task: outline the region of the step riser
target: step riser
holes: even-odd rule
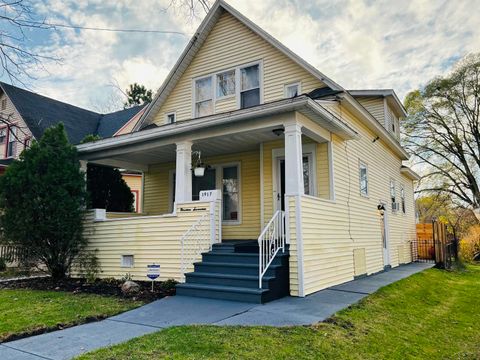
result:
[[[178,287],[175,294],[182,296],[189,296],[207,298],[227,300],[246,302],[253,303],[262,303],[262,296],[260,295],[249,294],[219,291],[199,289],[187,289]]]
[[[195,272],[218,273],[225,274],[248,275],[258,275],[258,267],[251,267],[247,268],[243,267],[236,267],[234,263],[232,266],[214,266],[208,263],[199,263],[194,265]],[[266,275],[271,276],[276,276],[276,268],[269,268],[266,273]]]
[[[186,283],[206,284],[227,286],[242,287],[255,289],[258,288],[258,280],[238,279],[217,278],[213,277],[191,276],[187,274],[186,279]],[[272,280],[270,281],[262,281],[262,288],[267,289],[271,287]]]
[[[259,264],[259,259],[258,255],[238,256],[223,255],[219,253],[207,253],[202,255],[202,261],[205,262],[235,263],[242,264]],[[273,261],[272,264],[276,265],[280,265],[285,264],[289,261],[287,256],[276,256]]]

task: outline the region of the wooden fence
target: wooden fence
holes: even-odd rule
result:
[[[4,258],[6,262],[10,264],[14,264],[18,263],[21,258],[22,258],[23,254],[22,248],[13,246],[10,246],[0,245],[0,258]]]
[[[412,256],[415,261],[434,262],[439,267],[448,268],[452,265],[452,260],[457,258],[457,241],[449,236],[446,225],[437,221],[431,223],[417,224],[417,240],[412,243]]]

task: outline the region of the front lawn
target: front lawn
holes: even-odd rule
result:
[[[79,359],[157,359],[161,358],[188,359],[416,359],[480,359],[480,266],[469,266],[466,270],[453,272],[431,269],[383,288],[354,306],[339,313],[327,322],[308,327],[275,328],[271,327],[233,327],[197,326],[175,327],[136,339],[123,344],[84,355]]]
[[[88,294],[77,294],[60,291],[48,291],[20,289],[21,290],[0,289],[0,342],[69,326],[99,319],[125,311],[141,305],[140,301]]]

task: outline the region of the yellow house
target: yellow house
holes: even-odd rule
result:
[[[103,276],[121,276],[128,272],[136,279],[146,279],[147,264],[159,264],[161,279],[174,278],[182,282],[177,288],[178,294],[263,302],[283,295],[304,296],[325,288],[411,261],[410,242],[416,238],[413,189],[417,174],[401,164],[409,156],[399,143],[399,123],[406,112],[393,90],[346,90],[300,58],[256,25],[223,1],[217,1],[199,28],[132,132],[116,137],[78,146],[82,160],[139,170],[144,173],[142,214],[133,217],[120,214],[109,214],[100,209],[93,211],[85,222],[91,249],[97,249]]]

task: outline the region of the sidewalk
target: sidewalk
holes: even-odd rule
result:
[[[329,288],[303,298],[287,297],[262,305],[228,301],[177,296],[162,299],[133,310],[96,323],[87,324],[11,342],[0,344],[0,360],[37,360],[41,359],[54,360],[69,359],[80,354],[119,343],[172,326],[196,324],[229,325],[263,325],[280,326],[307,325],[323,321],[338,311],[351,305],[382,287],[429,268],[433,264],[412,263],[382,273],[356,280]]]

